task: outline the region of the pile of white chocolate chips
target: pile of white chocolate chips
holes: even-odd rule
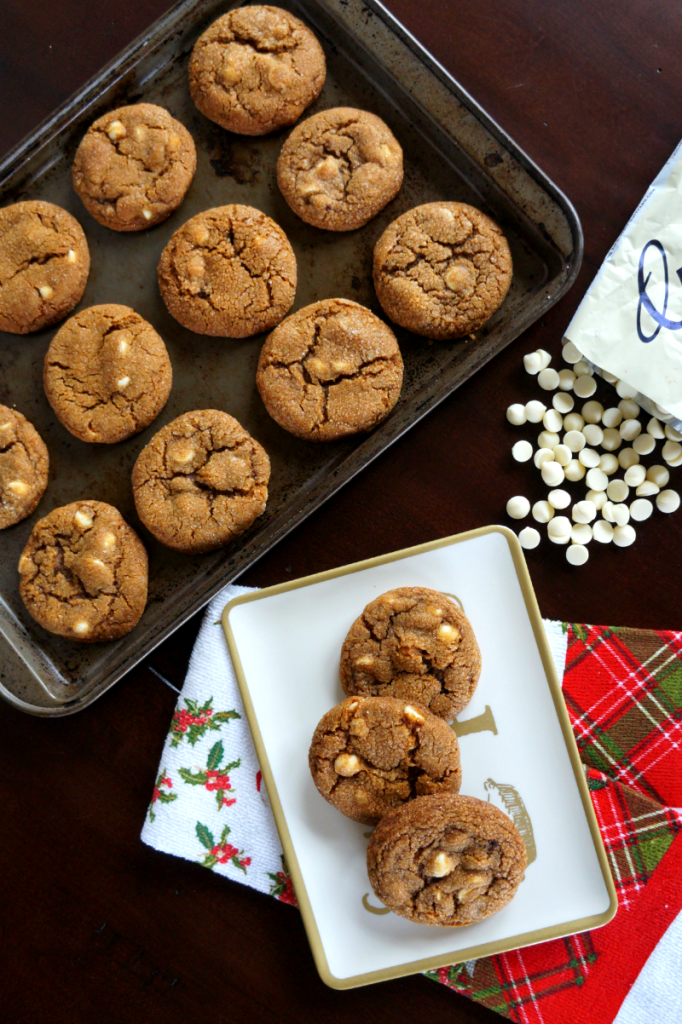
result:
[[[512,456],[519,462],[533,461],[549,490],[546,498],[531,506],[527,497],[518,494],[507,502],[507,514],[518,521],[531,514],[536,523],[546,525],[550,542],[567,546],[566,559],[572,565],[583,565],[589,558],[588,544],[592,541],[626,547],[634,543],[637,534],[632,522],[642,522],[652,515],[655,503],[660,512],[671,513],[680,507],[679,492],[667,488],[670,474],[665,465],[655,463],[658,441],[663,442],[659,455],[669,468],[682,465],[682,433],[653,416],[643,428],[644,415],[632,396],[637,392],[611,374],[603,373],[605,383],[614,387],[620,401],[608,409],[592,398],[598,389],[594,371],[571,341],[563,345],[563,360],[571,367],[557,371],[551,367],[551,355],[542,349],[524,356],[525,371],[536,377],[539,387],[546,393],[554,392],[550,408],[540,399],[509,406],[506,417],[512,425],[543,424],[535,452],[532,442],[522,439],[512,446]],[[523,548],[536,548],[542,539],[539,530],[528,525],[518,533]],[[577,500],[562,486],[566,482],[586,484],[585,497]],[[641,464],[641,457],[653,456],[648,468]],[[585,401],[578,413],[576,399]]]

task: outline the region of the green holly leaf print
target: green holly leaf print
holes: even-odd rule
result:
[[[196,833],[199,840],[206,849],[210,851],[215,847],[215,841],[212,833],[208,827],[200,822],[197,822],[196,827]]]
[[[225,843],[231,831],[230,826],[225,825],[221,833],[220,841],[221,845]]]
[[[212,746],[208,755],[207,764],[207,770],[215,770],[219,767],[224,755],[224,749],[222,739]]]
[[[180,768],[179,773],[185,782],[194,785],[199,785],[203,786],[207,781],[208,777],[205,772],[200,771],[194,775],[189,768]]]
[[[230,711],[218,712],[213,716],[212,723],[227,722],[231,720],[241,719],[241,715],[233,710]]]

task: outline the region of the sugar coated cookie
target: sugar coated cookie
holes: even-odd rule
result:
[[[285,318],[266,339],[259,360],[256,382],[266,408],[279,425],[297,437],[314,441],[331,441],[353,434],[370,430],[387,416],[399,398],[403,376],[403,360],[393,331],[367,308],[347,299],[329,299],[314,303]]]
[[[239,338],[246,337],[272,328],[286,315],[294,301],[297,280],[296,261],[292,248],[283,230],[270,218],[256,208],[240,205],[232,205],[208,210],[190,219],[173,235],[163,251],[158,267],[159,288],[168,310],[184,327],[201,334]]]
[[[316,787],[326,800],[348,817],[360,822],[374,824],[391,810],[416,796],[445,792],[458,793],[462,781],[458,741],[454,733],[446,723],[420,706],[387,697],[350,697],[330,710],[321,720],[315,731],[309,753],[309,765]]]
[[[527,859],[523,839],[509,817],[492,804],[467,796],[440,794],[418,798],[391,812],[379,822],[370,839],[367,851],[367,863],[370,882],[378,898],[395,913],[419,924],[455,927],[476,923],[503,909],[515,895],[523,878]]]
[[[73,186],[88,211],[100,224],[117,231],[135,231],[147,229],[164,220],[181,204],[193,179],[196,167],[196,152],[193,140],[187,129],[164,108],[148,103],[141,103],[119,108],[98,118],[87,131],[77,150],[72,170]]]
[[[140,453],[133,469],[132,482],[137,511],[143,523],[162,544],[180,552],[207,552],[225,545],[248,528],[265,509],[270,471],[270,463],[266,452],[232,416],[217,410],[203,410],[185,413],[160,430]]]
[[[29,516],[37,506],[47,486],[49,467],[48,451],[41,437],[31,423],[20,413],[0,404],[0,530],[11,526]]]
[[[84,232],[77,220],[65,210],[51,203],[35,200],[20,202],[0,209],[0,329],[11,333],[24,334],[45,328],[65,317],[81,299],[87,282],[90,265],[89,251]]]
[[[172,369],[164,342],[149,323],[127,306],[108,304],[86,308],[70,318],[55,335],[45,356],[43,378],[46,395],[60,422],[75,436],[86,442],[114,443],[134,435],[149,425],[165,405],[172,387]]]
[[[304,23],[285,10],[272,6],[253,5],[239,7],[218,18],[199,38],[194,48],[189,67],[189,88],[194,103],[205,116],[232,132],[248,135],[261,135],[294,123],[320,92],[325,82],[326,66],[324,53],[317,39]]]
[[[143,613],[147,597],[148,565],[145,548],[135,532],[112,506],[98,501],[80,501],[55,509],[36,524],[19,561],[20,594],[28,611],[41,626],[53,633],[82,642],[97,642],[117,639],[133,629]]]
[[[444,594],[424,587],[406,587],[392,590],[374,599],[352,626],[343,644],[340,667],[340,678],[343,689],[349,695],[390,696],[424,705],[433,713],[448,720],[454,718],[470,701],[478,681],[481,669],[480,651],[470,622],[455,602]]]
[[[277,165],[277,181],[282,194],[293,211],[306,222],[320,228],[336,231],[348,231],[361,227],[377,214],[399,191],[403,178],[402,149],[385,122],[372,113],[352,108],[333,108],[309,117],[294,129],[284,144]]]
[[[508,244],[499,226],[490,218],[472,206],[455,202],[434,202],[409,210],[389,225],[376,244],[374,252],[374,282],[378,298],[388,317],[396,323],[420,335],[439,340],[462,337],[479,329],[499,307],[507,294],[512,278],[512,260]]]

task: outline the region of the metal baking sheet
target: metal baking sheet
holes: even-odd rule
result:
[[[91,445],[76,440],[57,421],[42,391],[42,362],[55,328],[24,337],[0,333],[0,402],[17,408],[33,422],[50,448],[50,486],[34,515],[0,535],[0,693],[18,708],[40,715],[72,714],[94,700],[206,602],[538,318],[574,281],[583,254],[579,218],[566,198],[376,0],[284,0],[282,5],[311,25],[325,49],[328,65],[327,85],[308,113],[343,104],[373,111],[387,122],[405,150],[405,182],[396,199],[362,230],[345,233],[324,232],[302,223],[287,206],[276,187],[274,167],[286,130],[256,139],[227,133],[197,113],[187,90],[187,63],[196,38],[218,16],[237,5],[213,0],[185,0],[164,16],[12,152],[0,166],[0,203],[42,198],[67,208],[84,226],[91,252],[91,275],[79,308],[106,302],[128,304],[153,324],[167,343],[175,380],[167,407],[146,431],[118,445]],[[238,341],[194,335],[169,316],[157,290],[156,263],[170,235],[188,218],[207,208],[237,202],[257,206],[281,224],[291,241],[298,261],[299,283],[294,310],[324,297],[351,297],[382,315],[371,280],[371,252],[389,221],[417,204],[440,199],[467,201],[485,210],[502,223],[515,260],[512,286],[504,304],[473,340],[437,344],[397,329],[406,371],[402,396],[392,415],[370,435],[321,446],[288,436],[265,412],[255,386],[255,370],[263,336]],[[272,461],[272,474],[268,509],[244,535],[218,552],[191,558],[163,549],[138,522],[130,484],[130,471],[139,451],[159,428],[186,410],[213,407],[230,412],[264,445]],[[113,504],[140,533],[150,555],[149,603],[140,623],[129,635],[111,644],[79,645],[46,632],[31,619],[18,596],[16,563],[35,521],[53,508],[78,499],[96,499]],[[166,222],[147,232],[115,233],[100,226],[89,216],[71,188],[70,171],[76,147],[90,122],[111,108],[144,100],[162,105],[189,128],[197,145],[198,171],[184,203]]]

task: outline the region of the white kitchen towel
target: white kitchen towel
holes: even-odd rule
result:
[[[241,696],[221,624],[221,615],[226,604],[238,594],[247,593],[252,589],[230,584],[210,602],[201,627],[165,744],[151,802],[140,838],[157,850],[181,856],[286,902],[293,902],[293,892],[283,860],[282,850],[242,703]],[[563,675],[568,638],[560,622],[544,621],[559,680]]]

